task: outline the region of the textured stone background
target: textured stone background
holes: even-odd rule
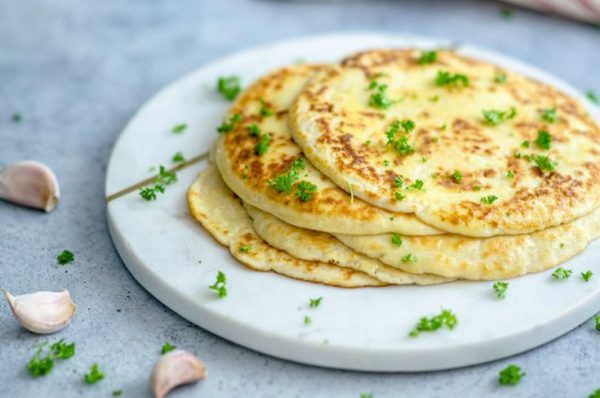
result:
[[[58,210],[48,215],[0,203],[0,285],[16,292],[68,288],[80,305],[72,326],[50,339],[64,337],[77,343],[77,356],[57,366],[47,378],[31,379],[24,370],[34,344],[44,340],[17,327],[3,299],[0,303],[0,397],[50,397],[109,396],[114,389],[123,389],[125,396],[148,396],[148,375],[164,341],[195,352],[210,365],[209,378],[201,384],[179,390],[176,397],[359,397],[360,392],[373,392],[375,397],[507,396],[522,397],[586,397],[600,385],[600,335],[589,321],[556,341],[508,360],[452,371],[416,374],[372,374],[320,369],[270,358],[227,342],[188,323],[158,302],[134,281],[116,254],[106,228],[103,190],[105,171],[111,147],[122,127],[135,110],[159,88],[185,72],[231,52],[275,40],[325,32],[352,30],[379,30],[436,36],[469,42],[510,54],[554,73],[582,90],[593,89],[600,93],[600,29],[519,9],[510,21],[500,17],[500,3],[484,1],[340,1],[336,2],[164,0],[160,1],[0,0],[0,164],[31,158],[46,162],[58,173],[64,197]],[[518,387],[498,388],[496,373],[508,363],[519,363],[528,374]],[[82,375],[96,361],[106,373],[106,378],[94,387],[83,384]],[[55,265],[55,256],[67,247],[77,255],[76,263],[63,268]],[[14,125],[10,119],[14,111],[23,114],[23,122]],[[525,303],[534,312],[536,303]]]

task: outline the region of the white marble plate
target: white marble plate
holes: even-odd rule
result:
[[[142,201],[136,191],[108,204],[108,221],[114,242],[124,262],[136,279],[153,295],[176,312],[204,329],[249,348],[278,357],[309,364],[338,368],[374,371],[422,371],[459,367],[506,357],[543,344],[578,326],[600,309],[600,242],[594,242],[581,254],[564,265],[573,270],[573,277],[564,281],[552,280],[550,271],[511,280],[507,299],[500,301],[493,295],[491,282],[461,282],[429,287],[400,287],[349,289],[334,288],[298,281],[274,274],[252,271],[239,264],[189,216],[184,195],[199,171],[207,165],[203,161],[178,173],[179,180],[154,202]],[[171,156],[180,150],[189,158],[207,151],[216,136],[215,130],[229,104],[215,93],[214,86],[218,75],[239,74],[245,84],[272,68],[296,61],[335,61],[347,53],[372,47],[415,46],[431,48],[454,43],[415,37],[368,33],[328,35],[288,41],[244,51],[201,67],[164,88],[140,109],[123,131],[113,151],[107,173],[106,194],[111,194],[152,175],[148,168],[162,164],[171,167]],[[542,71],[505,56],[460,44],[460,51],[504,66],[553,84],[579,96],[573,88]],[[409,339],[408,333],[421,316],[438,314],[442,308],[452,309],[460,322],[454,331],[442,330]],[[229,295],[221,300],[207,287],[215,281],[217,270],[226,272]],[[179,135],[171,134],[170,129],[178,123],[188,123],[188,131]],[[580,271],[592,269],[596,274],[588,284],[580,280]],[[309,298],[324,297],[318,309],[308,309]],[[307,314],[313,322],[306,327],[302,320]]]

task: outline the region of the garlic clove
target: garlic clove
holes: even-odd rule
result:
[[[76,310],[76,306],[71,299],[69,292],[65,290],[61,292],[53,292],[43,291],[24,295],[16,296],[11,295],[5,288],[3,290],[11,309],[17,320],[24,328],[32,332],[40,334],[47,334],[56,332],[62,329],[68,325]]]
[[[174,388],[184,384],[194,383],[200,380],[204,380],[206,376],[206,365],[194,355],[182,350],[174,350],[161,356],[155,365],[151,377],[151,385],[155,398],[163,398]]]
[[[60,196],[60,192],[58,182],[54,173],[45,165],[39,162],[33,161],[23,161],[8,166],[0,171],[0,198],[24,206],[41,209],[47,212],[51,211],[57,206]]]

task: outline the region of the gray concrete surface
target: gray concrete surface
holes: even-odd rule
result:
[[[345,1],[331,2],[271,1],[206,1],[188,0],[154,1],[0,0],[0,164],[31,158],[46,162],[58,173],[64,196],[60,208],[49,216],[0,202],[0,285],[16,293],[68,287],[80,306],[71,326],[48,340],[53,341],[61,337],[77,342],[77,356],[57,365],[49,376],[32,380],[24,369],[36,343],[47,339],[23,331],[14,321],[5,302],[0,300],[0,397],[108,397],[114,389],[122,389],[125,397],[149,396],[148,375],[164,341],[197,353],[210,367],[206,382],[179,390],[173,397],[357,397],[371,391],[375,397],[472,397],[495,396],[528,397],[586,397],[600,385],[600,337],[591,320],[553,342],[519,356],[489,364],[451,371],[416,374],[373,374],[321,369],[282,361],[239,347],[188,323],[153,298],[133,280],[116,253],[106,227],[103,191],[105,171],[111,147],[129,116],[159,88],[185,72],[231,52],[275,40],[325,32],[352,30],[379,30],[436,36],[469,42],[510,54],[554,73],[582,90],[593,89],[600,93],[600,29],[519,9],[509,21],[500,17],[500,3],[484,1]],[[520,364],[528,374],[517,387],[497,387],[497,372],[508,363]],[[82,376],[95,361],[107,375],[95,386],[85,385]],[[66,247],[76,253],[76,262],[64,268],[55,264],[55,256]],[[15,125],[10,119],[14,112],[22,113],[23,121]]]

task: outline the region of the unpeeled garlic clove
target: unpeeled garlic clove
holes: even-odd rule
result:
[[[24,206],[41,209],[47,212],[51,211],[57,206],[60,196],[60,192],[58,182],[54,173],[45,165],[36,161],[23,161],[8,166],[0,171],[0,198]]]
[[[155,398],[163,398],[174,388],[184,384],[194,383],[200,380],[204,380],[206,376],[206,365],[194,355],[182,350],[174,350],[161,356],[155,365],[151,377],[151,385]]]
[[[65,290],[61,292],[53,292],[43,291],[14,297],[5,288],[3,290],[11,309],[17,320],[24,328],[32,332],[40,334],[47,334],[56,332],[62,329],[68,325],[76,310],[76,306],[71,299],[69,292]]]

